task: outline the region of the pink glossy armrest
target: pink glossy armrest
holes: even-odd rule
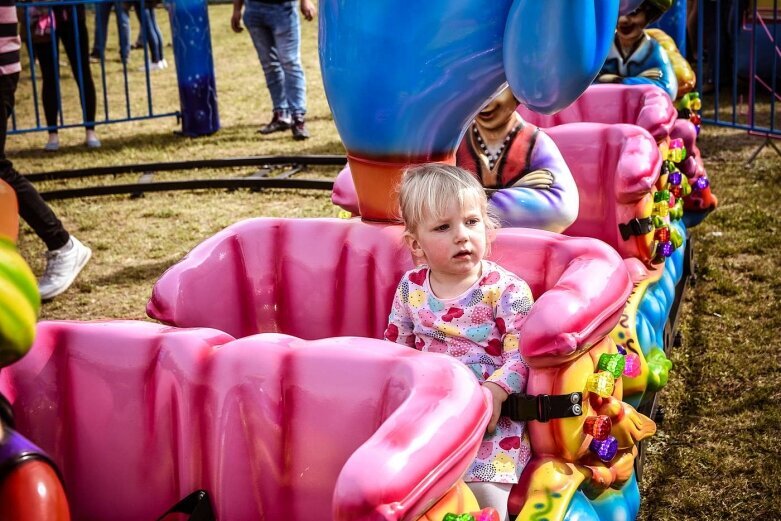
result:
[[[380,338],[386,325],[393,295],[403,272],[413,267],[409,255],[401,240],[401,226],[364,223],[357,219],[254,219],[235,224],[196,247],[188,256],[168,270],[156,284],[147,311],[152,318],[183,327],[201,326],[218,328],[239,337],[262,331],[282,332],[305,338],[351,335]],[[562,357],[574,356],[591,345],[614,326],[632,286],[624,264],[616,252],[599,241],[570,237],[529,229],[500,229],[490,257],[528,282],[538,301],[521,337],[524,355],[544,363],[562,363]]]
[[[488,400],[469,370],[453,358],[420,352],[383,341],[363,338],[332,338],[309,342],[284,335],[266,334],[235,340],[223,333],[207,329],[177,329],[144,322],[119,321],[99,323],[41,322],[36,343],[24,360],[0,372],[0,390],[13,402],[19,430],[48,452],[61,469],[75,519],[149,520],[157,518],[178,500],[196,489],[208,490],[219,519],[310,519],[314,516],[342,520],[375,519],[415,519],[456,481],[475,457],[488,419]]]
[[[668,95],[656,86],[648,85],[592,85],[570,106],[553,115],[546,115],[533,112],[520,105],[518,111],[526,121],[544,128],[548,128],[567,123],[588,122],[612,124],[621,123],[638,125],[648,131],[658,142],[670,135],[678,113]]]
[[[625,258],[647,256],[639,250],[637,240],[626,240],[621,236],[619,225],[640,216],[638,206],[651,192],[658,178],[661,166],[661,157],[656,143],[649,133],[637,126],[623,124],[573,123],[558,126],[547,130],[569,165],[578,188],[580,205],[578,219],[564,232],[569,235],[597,238],[612,246]]]

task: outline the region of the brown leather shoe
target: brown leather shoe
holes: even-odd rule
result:
[[[305,120],[303,116],[297,116],[293,118],[292,129],[292,133],[295,140],[302,140],[309,139],[310,135],[305,125]]]
[[[292,123],[289,116],[285,116],[282,112],[275,111],[270,122],[259,129],[258,132],[264,135],[287,130],[291,128]]]

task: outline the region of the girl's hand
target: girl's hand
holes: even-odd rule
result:
[[[491,392],[493,405],[493,413],[486,430],[490,434],[494,433],[495,431],[498,420],[501,414],[501,410],[503,402],[506,401],[509,395],[502,387],[495,383],[491,382],[485,382],[481,385]]]

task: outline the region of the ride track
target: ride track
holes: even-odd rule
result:
[[[341,168],[347,161],[346,157],[341,155],[285,155],[281,156],[254,156],[203,160],[145,163],[34,173],[25,176],[32,182],[76,179],[138,173],[142,174],[136,183],[67,188],[40,192],[45,201],[105,195],[129,194],[136,198],[146,192],[226,188],[230,189],[247,188],[255,190],[268,188],[331,190],[334,184],[333,180],[292,178],[310,166],[337,166]],[[241,167],[259,167],[258,170],[247,176],[160,181],[153,181],[155,173],[186,170],[238,168]],[[284,167],[289,167],[282,172],[275,175],[274,171]]]

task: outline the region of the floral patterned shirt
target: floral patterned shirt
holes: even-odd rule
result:
[[[492,381],[509,393],[525,392],[528,375],[528,367],[519,352],[520,329],[533,304],[533,298],[528,285],[517,276],[489,261],[482,261],[482,275],[475,284],[459,296],[448,299],[437,298],[431,289],[428,267],[424,266],[413,269],[404,275],[397,289],[385,334],[385,339],[424,351],[448,354],[460,360],[470,368],[480,382]],[[477,458],[465,475],[465,481],[486,481],[506,483],[516,483],[531,454],[523,423],[501,417],[494,435],[486,434]]]

